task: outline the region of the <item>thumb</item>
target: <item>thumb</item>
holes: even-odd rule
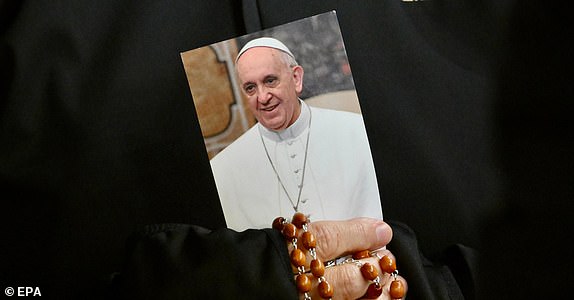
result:
[[[344,221],[320,221],[309,223],[309,230],[315,235],[317,242],[317,254],[319,258],[325,261],[330,260],[362,250],[373,250],[381,248],[387,245],[392,238],[392,230],[390,226],[380,219],[366,218],[357,218]]]

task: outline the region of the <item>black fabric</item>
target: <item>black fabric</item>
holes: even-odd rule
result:
[[[261,18],[258,4],[258,0],[243,0],[243,9],[242,11],[245,22],[245,28],[248,33],[252,33],[263,29],[261,22]]]
[[[248,230],[240,233],[225,229],[214,231],[195,226],[176,224],[165,224],[147,227],[145,231],[133,236],[129,245],[126,266],[115,279],[109,295],[123,299],[297,299],[297,293],[284,239],[279,232],[271,229],[261,230]]]
[[[147,227],[131,237],[128,248],[126,264],[121,273],[116,276],[106,295],[124,299],[201,299],[209,297],[216,299],[296,299],[297,295],[284,239],[278,232],[270,229],[260,230],[250,230],[239,233],[226,229],[212,231],[196,226],[177,224],[162,224]],[[407,226],[399,222],[388,221],[393,229],[393,241],[387,246],[396,256],[400,274],[408,279],[409,289],[408,299],[474,299],[473,281],[462,281],[476,273],[474,251],[460,246],[448,254],[448,261],[431,262],[421,254],[415,233]]]
[[[0,185],[2,202],[1,213],[2,225],[6,230],[1,243],[1,282],[7,286],[40,286],[44,298],[65,298],[109,280],[110,274],[120,270],[126,239],[137,225],[170,222],[196,224],[211,228],[220,228],[225,226],[179,53],[244,33],[240,3],[236,1],[61,1],[2,1],[2,24],[0,71],[2,75],[0,109]]]
[[[572,249],[574,222],[572,215],[574,207],[574,116],[571,109],[574,96],[572,71],[574,67],[574,45],[566,42],[574,33],[574,24],[571,19],[571,10],[567,1],[557,1],[550,5],[543,1],[531,1],[515,6],[511,19],[511,29],[508,42],[509,46],[501,67],[501,77],[497,105],[497,152],[505,175],[504,196],[501,200],[499,213],[490,216],[490,220],[482,231],[482,236],[486,242],[482,251],[483,259],[481,265],[481,298],[495,296],[501,299],[534,299],[569,298],[574,277],[574,253]]]
[[[417,239],[417,237],[413,230],[403,223],[389,220],[389,223],[393,229],[393,238],[388,247],[396,257],[398,270],[401,275],[407,279],[409,290],[407,299],[475,299],[474,285],[476,281],[474,278],[478,272],[477,267],[477,253],[472,249],[458,245],[452,247],[448,256],[443,260],[431,261],[422,254]]]

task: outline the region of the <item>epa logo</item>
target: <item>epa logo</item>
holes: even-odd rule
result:
[[[23,297],[32,296],[41,296],[41,292],[39,288],[40,287],[18,287],[16,288],[8,287],[6,288],[5,289],[5,295],[8,296],[25,296]]]

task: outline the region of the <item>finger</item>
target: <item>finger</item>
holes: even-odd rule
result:
[[[366,294],[369,286],[374,285],[376,280],[372,277],[370,281],[364,277],[361,270],[364,265],[369,264],[376,269],[375,277],[378,277],[381,295],[378,299],[401,299],[391,297],[391,286],[396,279],[401,282],[404,293],[405,295],[407,290],[406,280],[400,276],[382,272],[378,264],[378,258],[374,257],[370,257],[330,268],[326,270],[325,277],[326,281],[331,285],[334,291],[332,300],[341,299],[362,299]],[[314,300],[318,296],[318,282],[315,282],[311,295]],[[385,255],[393,256],[390,252]]]
[[[401,299],[405,299],[408,291],[408,286],[407,282],[402,276],[398,275],[394,276],[389,276],[385,283],[383,285],[383,292],[380,298],[378,299],[390,299],[394,300]],[[392,286],[394,281],[398,281],[402,284],[401,285],[403,292],[402,291],[403,296],[401,298],[393,297],[392,296],[392,291],[395,287]],[[395,294],[397,292],[395,288]]]
[[[400,299],[405,297],[408,288],[406,280],[394,272],[390,273],[384,272],[381,266],[379,265],[380,257],[390,257],[394,262],[394,256],[388,249],[381,249],[371,253],[371,257],[358,260],[347,260],[344,264],[333,267],[327,269],[324,277],[334,291],[333,299],[358,299],[366,295],[368,289],[373,288],[379,290],[381,297],[376,299]],[[315,281],[310,294],[313,299],[317,298],[319,292],[318,281]],[[371,265],[366,270],[368,275],[363,274],[362,267],[366,267],[367,264]],[[371,294],[376,291],[370,291]],[[372,268],[376,269],[373,272]]]
[[[332,268],[325,276],[329,282],[333,283],[336,297],[333,299],[357,299],[366,295],[368,290],[372,289],[378,289],[382,295],[377,299],[403,299],[408,288],[405,279],[400,276],[395,272],[390,273],[383,271],[380,258],[385,256],[391,258],[392,262],[396,258],[388,249],[381,249],[371,253],[371,257],[358,260],[353,260],[349,263]],[[368,265],[370,267],[362,269]],[[366,275],[363,271],[367,271]],[[373,293],[373,290],[368,293]]]
[[[359,267],[366,262],[373,264],[376,264],[376,258],[368,258],[356,263],[348,263],[329,268],[326,270],[324,278],[331,286],[334,291],[332,299],[334,300],[341,299],[358,299],[364,295],[370,283],[372,283],[363,278]],[[318,281],[315,281],[312,288],[310,295],[312,299],[322,299],[318,294]]]
[[[380,249],[371,253],[380,261],[377,267],[379,271],[381,284],[383,287],[383,297],[378,299],[404,299],[405,296],[408,289],[408,286],[406,281],[403,277],[399,275],[396,267],[396,263],[395,257],[393,253],[387,249]],[[401,297],[397,295],[404,295]]]
[[[379,272],[380,282],[383,288],[383,292],[379,299],[404,299],[405,296],[408,289],[407,282],[403,277],[398,274],[398,270],[396,268],[396,262],[394,254],[387,249],[380,249],[371,253],[378,259],[379,264],[376,266]]]
[[[314,233],[317,241],[317,254],[319,258],[326,261],[358,251],[367,249],[372,250],[384,247],[392,239],[392,230],[390,226],[380,219],[366,218],[358,218],[345,221],[320,221],[309,223],[309,230]]]
[[[406,299],[406,297],[408,289],[407,281],[401,276],[397,275],[396,279],[393,278],[393,282],[395,280],[401,281],[402,284],[404,289],[404,296],[401,298],[391,298],[390,293],[392,281],[389,281],[385,283],[386,284],[381,283],[383,286],[383,291],[382,293],[377,300],[395,300]],[[368,300],[368,298],[359,298],[362,300]]]
[[[376,267],[378,264],[376,259],[372,258],[365,259],[361,259],[359,264],[352,263],[339,266],[332,268],[332,271],[325,276],[334,283],[335,289],[335,299],[357,299],[362,297],[366,292],[369,286],[372,282],[364,279],[361,273],[361,266],[368,263]]]

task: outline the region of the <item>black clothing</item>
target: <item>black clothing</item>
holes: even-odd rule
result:
[[[212,231],[196,226],[177,224],[153,225],[132,237],[128,251],[129,255],[122,273],[116,276],[108,293],[121,298],[138,299],[202,299],[206,298],[225,299],[297,299],[297,294],[285,242],[280,233],[271,229],[237,232],[227,229]],[[458,245],[452,247],[446,260],[439,263],[430,261],[420,254],[415,234],[406,225],[396,222],[390,222],[393,229],[393,239],[388,247],[395,253],[400,274],[408,279],[409,289],[408,299],[465,299],[463,291],[469,293],[466,299],[472,299],[475,279],[471,275],[475,273],[476,255],[473,250]]]
[[[384,214],[396,233],[389,247],[397,257],[399,270],[409,282],[409,299],[473,298],[475,290],[474,249],[480,247],[482,222],[497,206],[501,181],[492,151],[493,112],[499,39],[505,33],[506,7],[502,2],[452,1],[327,1],[227,0],[221,1],[179,0],[167,1],[20,1],[0,0],[0,167],[1,217],[5,233],[1,241],[0,281],[6,286],[39,286],[44,298],[109,298],[120,295],[170,298],[208,296],[214,298],[293,298],[295,291],[279,236],[270,230],[251,230],[240,234],[226,229],[179,53],[254,31],[336,9],[359,96],[377,172]],[[132,235],[139,227],[151,224],[151,229]]]

